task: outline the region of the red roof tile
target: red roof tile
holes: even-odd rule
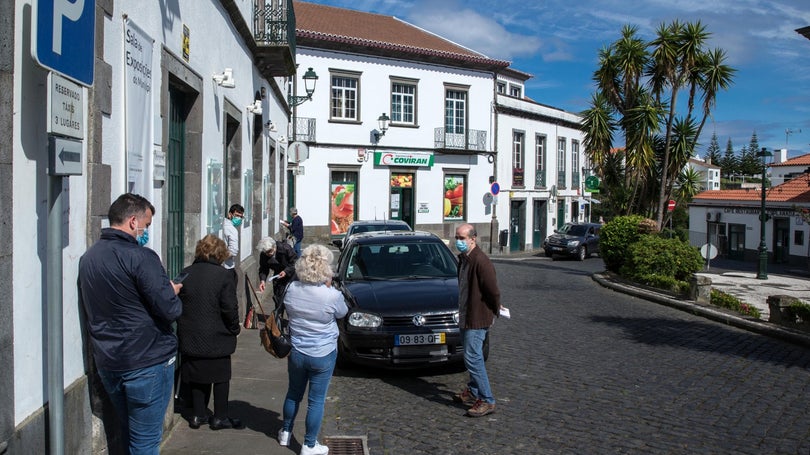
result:
[[[780,163],[776,163],[770,164],[771,167],[792,166],[810,166],[810,154],[805,154],[785,161]]]
[[[442,57],[452,60],[469,61],[506,68],[510,62],[493,59],[440,37],[394,17],[298,1],[293,1],[296,18],[296,34],[298,38],[341,43],[372,48],[433,57]]]
[[[808,173],[766,190],[766,201],[775,202],[806,203],[810,203],[810,173]],[[761,201],[761,188],[752,188],[750,189],[720,190],[706,191],[699,193],[693,198],[693,202],[726,200],[731,202],[752,201]]]

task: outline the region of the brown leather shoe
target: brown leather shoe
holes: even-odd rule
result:
[[[460,392],[453,395],[453,401],[463,404],[467,406],[472,406],[476,403],[477,399],[473,396],[469,388],[465,388],[464,390]]]
[[[472,408],[467,411],[466,415],[472,417],[481,417],[493,413],[495,410],[495,403],[487,403],[480,399],[478,399],[475,403]]]

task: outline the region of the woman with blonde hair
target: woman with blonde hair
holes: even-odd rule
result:
[[[241,420],[228,417],[229,383],[231,376],[231,355],[235,350],[240,329],[235,284],[231,271],[222,267],[222,263],[231,256],[226,243],[215,235],[208,234],[197,243],[194,263],[182,271],[188,273],[179,296],[183,304],[183,311],[178,321],[179,348],[181,353],[181,379],[190,386],[194,414],[189,420],[190,427],[195,429],[206,423],[214,430],[241,426]],[[214,414],[210,422],[207,409],[213,384]]]
[[[311,245],[303,250],[301,257],[295,263],[296,278],[288,286],[284,301],[289,321],[292,349],[288,359],[288,389],[283,407],[283,426],[278,435],[279,445],[288,446],[294,422],[307,385],[309,385],[307,413],[305,421],[306,431],[300,455],[325,455],[329,448],[317,442],[324,410],[325,399],[337,357],[338,326],[336,321],[347,314],[348,309],[340,292],[331,287],[333,253],[323,245]]]

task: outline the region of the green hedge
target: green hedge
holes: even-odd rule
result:
[[[620,270],[621,275],[633,278],[652,275],[657,275],[673,278],[678,281],[687,282],[690,276],[701,269],[703,265],[703,261],[698,249],[677,238],[664,238],[653,235],[644,235],[628,247],[628,255]]]
[[[599,243],[600,254],[608,270],[618,273],[628,258],[629,252],[629,246],[637,241],[642,235],[640,227],[645,218],[639,215],[631,215],[627,216],[620,216],[613,219],[601,227]]]

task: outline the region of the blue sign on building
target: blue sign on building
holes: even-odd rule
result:
[[[39,64],[79,83],[88,86],[93,85],[94,59],[95,0],[36,0],[35,29],[33,33],[33,54]]]

